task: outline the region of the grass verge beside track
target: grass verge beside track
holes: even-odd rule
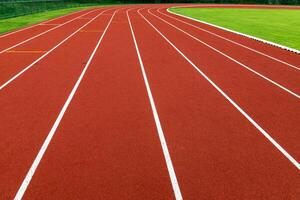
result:
[[[300,10],[276,9],[247,9],[213,8],[171,8],[170,11],[180,14],[223,27],[246,34],[283,45],[292,48],[300,50]]]
[[[78,7],[62,9],[37,13],[23,16],[6,19],[0,20],[0,34],[3,33],[11,31],[17,29],[34,24],[50,19],[58,17],[66,14],[84,9],[91,7],[92,6],[86,6],[82,7]]]

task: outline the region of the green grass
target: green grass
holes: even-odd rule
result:
[[[39,13],[32,14],[23,16],[0,20],[0,34],[3,33],[17,29],[33,24],[50,19],[57,17],[76,11],[88,8],[88,7],[84,6],[86,7],[79,7],[63,9],[56,10],[43,12]]]
[[[266,10],[268,9],[240,9],[218,8],[171,8],[170,11],[187,16],[197,19],[220,26],[236,31],[270,41],[290,47],[296,49],[300,50],[300,10],[274,9]]]

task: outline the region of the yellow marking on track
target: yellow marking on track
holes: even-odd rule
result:
[[[33,50],[12,50],[8,51],[5,52],[9,53],[44,53],[47,51]]]
[[[99,33],[104,31],[101,30],[82,30],[78,32],[94,32]]]

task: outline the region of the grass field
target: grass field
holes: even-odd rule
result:
[[[86,7],[79,7],[62,9],[50,11],[46,11],[44,12],[27,15],[23,16],[0,20],[0,34],[3,33],[20,28],[33,24],[50,19],[67,14],[79,10],[89,8],[85,6]]]
[[[270,9],[271,10],[263,9],[240,9],[218,8],[171,8],[170,11],[197,19],[243,33],[280,44],[293,48],[300,50],[300,10],[296,10]]]

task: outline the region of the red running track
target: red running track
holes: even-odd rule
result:
[[[1,164],[0,199],[276,199],[300,199],[299,161],[300,157],[299,134],[300,98],[299,55],[197,22],[171,14],[165,10],[171,5],[133,5],[127,6],[109,7],[83,11],[48,22],[52,27],[36,25],[0,37],[0,41],[9,49],[0,54],[0,136]]]

